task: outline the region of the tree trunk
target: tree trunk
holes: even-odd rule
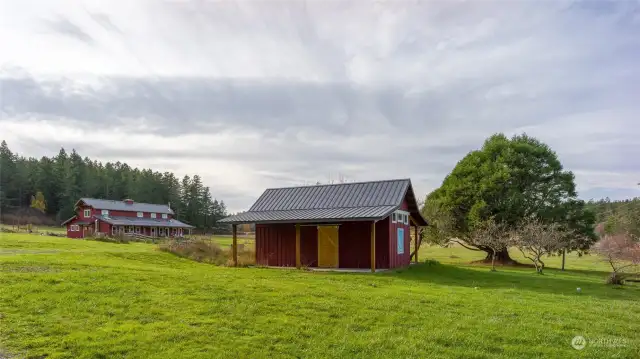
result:
[[[518,264],[516,261],[510,258],[507,248],[502,250],[495,253],[495,262],[504,265],[513,265]],[[487,254],[487,255],[483,261],[489,263],[493,262],[493,253],[489,250],[488,249]]]
[[[496,271],[495,266],[495,262],[496,254],[497,253],[493,252],[492,257],[492,263],[491,261],[492,269],[490,270],[495,271]]]

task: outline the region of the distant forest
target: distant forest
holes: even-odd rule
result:
[[[637,237],[635,238],[640,238],[640,197],[626,200],[613,201],[608,198],[596,201],[589,201],[586,206],[596,213],[596,223],[606,226],[602,230],[614,231],[617,229],[622,229],[631,233]]]
[[[74,206],[79,198],[86,197],[119,200],[130,198],[137,202],[169,204],[176,214],[176,218],[204,230],[213,230],[219,233],[228,231],[228,226],[218,225],[218,221],[227,215],[224,202],[214,199],[208,187],[203,185],[201,178],[197,175],[185,176],[181,179],[169,172],[160,173],[149,169],[138,169],[121,162],[105,163],[81,157],[74,149],[69,154],[63,147],[55,157],[27,158],[11,152],[5,140],[0,145],[0,213],[4,222],[46,217],[53,224],[57,224],[74,215]],[[34,216],[35,212],[45,214],[40,216]]]

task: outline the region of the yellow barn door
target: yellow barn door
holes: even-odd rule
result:
[[[325,268],[337,268],[339,255],[338,254],[339,243],[338,232],[338,226],[325,226],[318,226],[318,267]]]

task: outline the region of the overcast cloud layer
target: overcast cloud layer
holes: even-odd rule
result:
[[[390,2],[300,1],[105,1],[101,2],[0,0],[0,136],[23,156],[54,155],[61,146],[104,161],[125,161],[133,165],[202,176],[215,196],[226,201],[231,211],[246,210],[264,188],[325,181],[340,174],[352,181],[411,177],[420,196],[437,187],[459,159],[496,131],[511,134],[526,131],[553,146],[567,169],[575,172],[581,197],[627,198],[640,194],[640,2],[484,1],[394,1]]]

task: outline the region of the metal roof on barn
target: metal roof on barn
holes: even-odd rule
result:
[[[406,196],[411,216],[418,225],[427,225],[426,221],[420,214],[410,179],[396,179],[392,180],[293,187],[267,189],[258,199],[248,211],[220,220],[225,223],[268,223],[339,222],[361,220],[377,220],[384,219],[400,207]]]
[[[131,204],[124,201],[110,200],[87,198],[81,198],[77,203],[83,202],[87,205],[100,210],[123,211],[144,212],[164,214],[174,214],[168,204],[156,204],[132,202]]]

